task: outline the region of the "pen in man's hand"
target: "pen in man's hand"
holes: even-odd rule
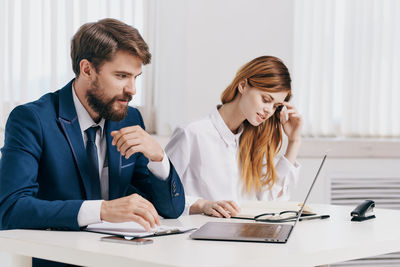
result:
[[[299,218],[299,221],[307,220],[320,219],[325,219],[330,218],[330,215],[320,215],[316,216],[312,216],[304,217]]]

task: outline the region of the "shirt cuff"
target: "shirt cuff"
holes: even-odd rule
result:
[[[294,180],[296,184],[298,179],[299,173],[301,166],[296,160],[294,164],[293,164],[284,156],[282,156],[279,161],[276,165],[275,167],[277,174],[278,178],[277,182],[281,187],[285,184],[292,183],[293,181],[288,181],[290,180],[285,178],[290,174],[290,173],[295,174]]]
[[[149,162],[147,166],[150,171],[158,178],[164,180],[165,180],[169,177],[170,169],[170,165],[169,160],[164,150],[164,156],[162,161],[160,162],[149,161]]]
[[[182,214],[183,215],[189,215],[191,205],[192,205],[198,200],[202,198],[200,197],[198,197],[185,195],[185,205],[184,210]]]
[[[276,170],[278,178],[276,182],[277,186],[273,187],[278,192],[274,192],[274,196],[278,196],[280,192],[282,194],[279,198],[282,200],[289,200],[290,196],[290,191],[289,189],[297,184],[299,179],[299,174],[301,166],[296,160],[294,165],[286,157],[282,156],[276,166]]]
[[[77,219],[79,227],[83,227],[94,223],[100,223],[101,221],[100,217],[101,205],[103,201],[104,200],[88,200],[83,202],[78,213],[78,217]]]

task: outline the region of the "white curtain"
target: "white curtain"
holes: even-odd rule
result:
[[[293,88],[296,102],[305,119],[304,135],[309,136],[373,137],[400,137],[400,0],[295,0],[295,7]]]
[[[59,89],[74,77],[70,57],[70,42],[73,35],[81,25],[87,22],[93,22],[103,18],[109,17],[118,19],[137,28],[146,41],[147,28],[144,24],[148,4],[142,0],[4,0],[0,0],[0,34],[1,38],[0,47],[0,127],[4,128],[8,115],[12,108],[19,104],[34,100],[45,93]],[[142,105],[142,81],[138,79],[138,92],[133,102],[134,105]]]

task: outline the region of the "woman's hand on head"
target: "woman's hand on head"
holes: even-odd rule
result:
[[[224,200],[218,201],[213,201],[201,199],[200,199],[194,203],[190,208],[190,214],[203,213],[207,215],[222,218],[222,217],[229,218],[233,216],[236,216],[240,211],[240,209],[237,204],[233,201]]]
[[[287,102],[282,103],[287,108],[280,111],[280,119],[284,132],[287,136],[289,142],[293,142],[300,141],[301,137],[301,129],[303,124],[303,120],[301,115],[298,112],[294,105],[291,104]]]

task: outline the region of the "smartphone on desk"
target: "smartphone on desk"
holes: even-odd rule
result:
[[[138,238],[128,239],[124,237],[120,236],[107,236],[105,237],[101,237],[101,241],[104,241],[117,243],[134,244],[139,245],[150,244],[154,243],[152,239]]]

